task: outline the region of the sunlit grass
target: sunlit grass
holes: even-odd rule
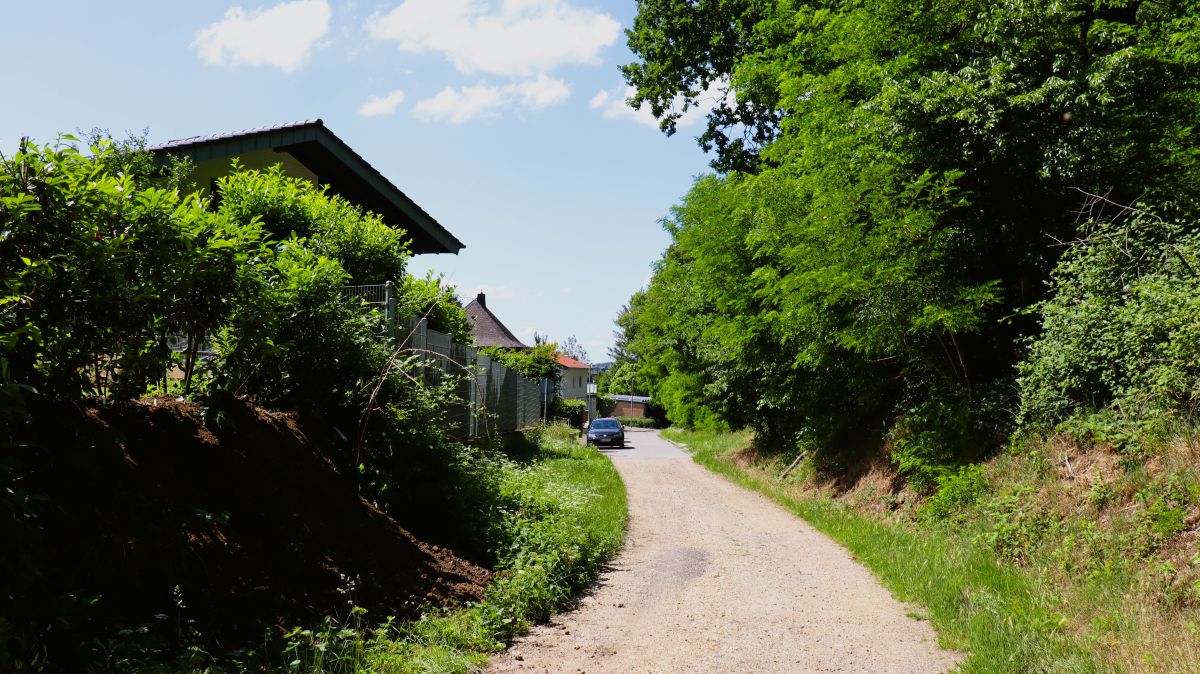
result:
[[[522,465],[506,461],[501,487],[505,502],[515,506],[501,517],[509,548],[502,554],[499,571],[481,604],[450,612],[430,612],[420,620],[385,628],[371,643],[361,664],[367,671],[388,673],[477,671],[486,662],[487,654],[502,649],[508,640],[522,632],[532,622],[541,621],[570,602],[574,594],[593,579],[601,566],[624,542],[627,514],[626,494],[623,483],[609,460],[597,451],[579,445],[568,428],[550,427],[536,436],[537,448]]]
[[[732,452],[747,446],[752,437],[746,432],[736,434],[667,430],[665,436],[688,447],[697,462],[739,484],[770,497],[845,547],[887,586],[899,600],[916,604],[937,630],[943,646],[962,651],[967,657],[960,666],[961,672],[1093,672],[1098,670],[1088,653],[1071,641],[1065,630],[1060,598],[1031,574],[998,561],[994,553],[974,543],[971,536],[952,531],[864,515],[831,500],[806,495],[793,486],[779,482],[773,473],[740,466],[731,459]]]

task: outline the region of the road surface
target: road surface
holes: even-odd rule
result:
[[[488,672],[546,673],[858,672],[910,674],[946,672],[961,656],[939,648],[930,625],[907,614],[913,610],[900,603],[842,548],[768,499],[737,486],[695,464],[686,453],[654,433],[632,431],[627,449],[606,450],[624,479],[629,496],[630,522],[627,544],[578,607],[535,629],[489,663]]]

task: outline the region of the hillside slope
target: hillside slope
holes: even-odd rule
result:
[[[50,652],[49,669],[74,669],[81,663],[103,661],[121,667],[123,653],[194,646],[216,655],[250,649],[295,626],[311,625],[326,615],[348,615],[351,604],[366,609],[372,618],[416,616],[422,604],[451,605],[481,598],[491,572],[450,549],[425,542],[359,496],[352,480],[338,473],[316,439],[333,432],[319,423],[235,401],[226,406],[218,423],[206,424],[200,405],[158,397],[120,404],[41,411],[36,417],[55,421],[40,424],[34,446],[5,450],[0,476],[7,488],[0,497],[1,581],[0,669],[11,671],[21,659]]]

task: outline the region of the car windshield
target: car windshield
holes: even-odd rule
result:
[[[619,424],[616,420],[610,419],[598,419],[590,427],[594,429],[605,430],[615,430],[620,428]]]

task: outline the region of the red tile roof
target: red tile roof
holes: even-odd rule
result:
[[[590,368],[590,365],[583,363],[568,356],[562,353],[558,354],[557,362],[561,365],[568,368]]]

